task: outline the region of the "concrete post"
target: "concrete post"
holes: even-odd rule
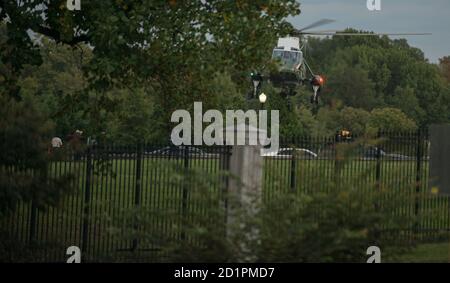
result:
[[[258,240],[258,232],[256,228],[252,227],[245,227],[252,216],[258,212],[258,208],[261,204],[263,181],[263,157],[261,154],[262,145],[258,144],[250,143],[249,138],[250,134],[258,131],[258,129],[251,126],[245,126],[246,141],[245,145],[233,145],[231,151],[231,155],[229,159],[229,167],[230,176],[227,187],[229,199],[227,211],[227,237],[234,238],[234,233],[236,228],[243,228],[250,232],[244,235],[241,243],[237,243],[243,253],[241,261],[252,261],[251,252],[245,243]],[[226,128],[225,134],[228,138],[232,130],[234,134],[233,139],[241,133],[233,128]],[[228,140],[228,144],[236,144]],[[243,214],[246,218],[242,218]]]
[[[450,196],[450,141],[450,124],[446,125],[431,125],[430,130],[431,145],[430,154],[429,186],[431,189],[437,192],[442,195]]]
[[[260,201],[262,193],[262,181],[263,159],[260,153],[261,147],[252,145],[247,145],[243,146],[232,146],[229,169],[230,167],[230,173],[232,177],[228,184],[228,192],[236,195],[238,201],[249,206],[252,199],[256,199],[256,201]]]

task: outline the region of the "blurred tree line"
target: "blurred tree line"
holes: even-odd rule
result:
[[[420,49],[409,46],[405,39],[390,39],[386,36],[380,37],[337,37],[328,38],[309,38],[307,50],[310,63],[316,71],[326,75],[326,86],[322,93],[323,104],[317,116],[319,123],[323,123],[331,130],[346,128],[360,134],[369,128],[379,128],[392,131],[413,130],[419,127],[425,127],[432,123],[442,123],[449,122],[450,115],[449,61],[448,57],[441,59],[439,64],[433,64],[428,61]],[[350,29],[349,32],[358,32]]]
[[[338,130],[347,129],[358,135],[378,129],[393,131],[411,131],[429,124],[449,121],[450,96],[448,74],[448,58],[443,58],[439,65],[430,64],[417,49],[407,46],[405,42],[398,48],[399,42],[383,38],[370,38],[353,44],[342,43],[340,39],[313,39],[309,40],[308,53],[316,70],[323,70],[328,80],[322,94],[322,101],[319,109],[308,104],[309,88],[301,87],[297,96],[286,99],[280,96],[278,90],[267,84],[263,87],[269,98],[266,109],[277,109],[281,111],[281,134],[286,137],[302,135],[331,135]],[[64,137],[76,129],[82,129],[89,135],[121,143],[134,143],[140,141],[159,142],[166,141],[172,125],[168,123],[171,111],[184,108],[191,109],[194,101],[202,101],[205,109],[212,108],[220,110],[258,108],[256,101],[249,102],[244,98],[251,86],[246,72],[242,71],[243,82],[235,79],[230,71],[213,72],[201,82],[201,88],[189,94],[180,95],[181,100],[174,100],[172,104],[165,103],[160,89],[149,85],[114,87],[103,92],[90,89],[89,81],[82,72],[93,58],[93,50],[84,44],[71,47],[59,44],[44,37],[40,41],[40,54],[43,62],[40,66],[25,65],[17,84],[20,88],[19,96],[33,100],[40,111],[52,119],[55,125],[54,135]],[[378,48],[368,46],[372,42],[379,44]],[[384,42],[392,48],[387,49],[380,45]],[[173,84],[184,84],[186,81],[174,81]],[[404,72],[403,76],[396,72]]]
[[[308,103],[310,87],[299,87],[298,96],[287,98],[281,97],[278,90],[266,83],[263,89],[269,97],[266,109],[276,109],[281,111],[281,134],[285,137],[304,135],[332,135],[338,130],[347,129],[357,136],[380,129],[391,131],[411,131],[433,123],[448,122],[450,118],[449,62],[448,57],[441,59],[439,65],[429,63],[420,50],[409,46],[404,40],[391,40],[387,38],[335,38],[322,39],[310,38],[308,45],[308,57],[315,70],[326,75],[327,81],[321,96],[321,104],[317,109]],[[259,108],[257,101],[245,101],[246,94],[251,88],[247,69],[231,68],[192,75],[191,80],[179,79],[171,81],[172,85],[163,88],[157,84],[116,85],[105,90],[92,88],[90,76],[85,73],[95,56],[94,48],[80,43],[73,47],[57,43],[43,36],[39,41],[39,52],[42,63],[38,65],[24,64],[17,81],[18,96],[33,100],[37,108],[55,123],[53,134],[63,138],[77,129],[83,129],[87,136],[119,143],[135,143],[144,140],[150,142],[166,142],[173,125],[169,122],[172,111],[178,109],[192,110],[194,101],[202,101],[205,109],[212,108],[221,110]],[[270,47],[260,61],[267,61],[270,56]],[[224,50],[214,50],[218,54]],[[198,67],[193,63],[192,68]],[[218,61],[211,61],[213,65]]]
[[[193,101],[202,101],[205,109],[245,109],[258,107],[258,103],[245,101],[245,97],[250,88],[249,73],[253,70],[268,70],[272,65],[269,59],[277,37],[288,34],[291,27],[285,17],[299,14],[299,4],[294,1],[217,1],[186,3],[179,1],[151,1],[147,3],[115,1],[84,4],[82,13],[69,11],[65,8],[64,1],[54,1],[40,6],[36,3],[3,3],[0,16],[4,19],[1,29],[3,45],[9,47],[2,49],[2,77],[4,90],[11,98],[29,97],[56,124],[52,134],[63,137],[81,128],[86,136],[123,143],[133,143],[144,140],[151,142],[167,141],[172,126],[169,115],[176,109],[193,109]],[[267,84],[264,88],[269,97],[267,108],[281,110],[281,134],[286,137],[302,135],[329,135],[345,128],[358,135],[378,129],[409,131],[434,123],[445,122],[450,120],[449,58],[442,58],[439,65],[429,63],[421,50],[409,46],[405,39],[393,40],[386,37],[358,37],[308,38],[307,57],[314,70],[326,76],[326,85],[321,94],[322,102],[318,109],[308,103],[310,88],[299,87],[298,95],[287,99],[280,97],[279,91]],[[38,17],[38,13],[47,13],[48,19]]]

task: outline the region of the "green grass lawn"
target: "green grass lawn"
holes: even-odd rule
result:
[[[423,244],[418,246],[409,252],[401,256],[397,259],[392,261],[398,263],[450,263],[450,243],[440,243],[436,244]]]

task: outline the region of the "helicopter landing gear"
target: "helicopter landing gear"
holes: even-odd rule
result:
[[[259,95],[261,91],[263,82],[264,80],[263,76],[260,73],[256,72],[252,72],[251,75],[251,80],[253,85],[253,89],[252,91],[248,93],[247,98],[249,100],[253,98],[257,98]]]
[[[313,89],[314,93],[311,97],[311,104],[315,104],[318,105],[318,101],[320,89],[320,86],[314,85],[313,84]]]

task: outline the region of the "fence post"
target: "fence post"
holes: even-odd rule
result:
[[[381,195],[378,194],[381,192],[381,157],[382,159],[380,144],[376,147],[376,164],[375,181],[376,197],[374,202],[374,208],[376,212],[379,212],[381,208],[380,201],[381,203]],[[381,235],[380,229],[375,227],[374,232],[374,236],[376,240],[377,245],[379,245],[378,240]],[[381,138],[383,134],[379,131],[378,131],[377,136],[378,142]]]
[[[33,200],[31,201],[30,222],[30,229],[29,240],[30,244],[33,244],[36,238],[37,220],[38,213],[38,209],[35,201]],[[48,168],[47,163],[41,164],[41,165],[39,173],[39,181],[41,185],[46,186],[47,182],[48,174]]]
[[[31,201],[30,221],[30,229],[29,240],[30,244],[33,244],[34,241],[36,236],[37,215],[37,209],[36,205],[34,201]]]
[[[375,170],[375,185],[378,192],[380,192],[381,188],[381,145],[379,144],[377,144],[377,148],[376,153],[377,164]],[[378,131],[377,136],[377,142],[381,142],[380,141],[383,135],[381,131]]]
[[[376,152],[376,177],[375,175],[376,181],[376,187],[379,192],[381,188],[381,150],[380,146],[378,146]],[[381,135],[381,134],[379,134],[378,136],[380,139]]]
[[[333,177],[335,184],[337,184],[339,179],[338,174],[339,174],[338,165],[339,167],[338,160],[338,145],[340,140],[339,135],[340,134],[336,134],[333,140],[333,150],[332,155],[333,153],[334,169],[333,167],[334,173]]]
[[[141,145],[139,144],[137,148],[136,159],[136,168],[135,175],[136,181],[135,186],[134,203],[135,207],[139,207],[141,202],[141,192],[142,182],[141,178],[142,166],[142,152],[143,150]],[[138,239],[133,239],[132,249],[133,251],[137,249],[138,245]],[[138,224],[136,223],[135,222],[134,229],[138,230],[139,228]]]
[[[250,133],[256,131],[258,134],[258,129],[246,125],[244,133],[234,129],[235,127],[227,128],[225,132],[226,136],[227,144],[236,144],[235,140],[230,140],[229,135],[232,130],[233,139],[236,135],[245,134],[246,140],[245,145],[233,145],[231,151],[229,162],[230,173],[231,177],[228,183],[228,196],[232,197],[228,203],[227,216],[227,236],[231,238],[234,236],[234,228],[243,229],[242,217],[238,214],[245,212],[247,216],[252,217],[257,214],[258,207],[260,206],[262,196],[263,176],[263,158],[261,154],[262,145],[250,145],[249,139]],[[252,242],[257,240],[259,233],[256,229],[249,227],[251,231],[246,233],[239,244],[245,254],[252,254],[246,242]],[[243,257],[246,255],[240,255],[237,257]],[[237,129],[240,128],[238,124]]]
[[[291,158],[291,164],[290,181],[291,179],[290,185],[291,191],[295,191],[296,185],[296,154],[294,151]]]
[[[182,223],[181,236],[181,240],[185,240],[186,236],[186,231],[185,233],[186,226],[187,208],[188,190],[187,183],[183,181],[182,194],[182,212],[181,210],[182,216]],[[186,145],[183,149],[183,165],[184,171],[183,169],[184,178],[188,178],[187,177],[189,166],[189,149]]]
[[[230,162],[230,158],[232,151],[230,146],[228,146],[224,145],[224,146],[220,148],[219,155],[219,168],[220,174],[224,174],[223,175],[220,180],[221,196],[222,204],[225,212],[224,219],[224,223],[228,223],[228,196],[227,196],[229,185],[230,178],[229,177]],[[225,228],[225,236],[227,232]]]
[[[438,195],[443,199],[446,198],[448,210],[445,219],[445,230],[449,233],[450,225],[450,174],[447,173],[450,171],[450,142],[449,144],[450,136],[450,125],[446,124],[434,124],[429,127],[430,150],[429,155],[428,191]]]
[[[419,227],[419,223],[418,218],[420,210],[419,196],[420,192],[421,185],[422,163],[422,159],[423,153],[422,148],[423,140],[422,135],[422,131],[419,129],[417,133],[417,140],[416,161],[416,175],[415,196],[414,212],[415,220],[415,226],[414,230],[417,234]]]
[[[92,148],[88,147],[86,151],[86,161],[85,182],[84,205],[83,215],[82,230],[82,251],[83,253],[87,251],[88,238],[89,234],[89,221],[90,215],[89,217],[90,207],[91,191],[92,163]]]
[[[296,147],[297,145],[295,144],[296,140],[294,137],[292,140],[293,147],[292,145],[292,151],[290,169],[290,178],[289,176],[290,184],[290,188],[291,192],[294,192],[296,187],[296,164],[297,152]]]

